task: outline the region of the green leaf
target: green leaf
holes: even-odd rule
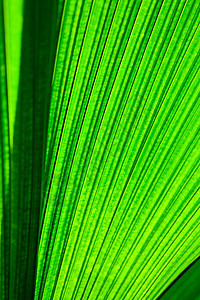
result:
[[[198,286],[200,271],[200,260],[199,258],[196,260],[179,275],[178,277],[167,289],[159,298],[160,299],[187,299],[191,298],[194,299],[198,299],[200,295],[199,286]]]
[[[170,284],[200,255],[199,193],[200,159],[199,151],[200,143],[200,72],[199,24],[200,16],[200,6],[198,0],[130,0],[63,0],[57,1],[1,0],[0,68],[0,116],[1,158],[0,162],[1,178],[0,188],[1,198],[1,299],[156,299],[160,296],[178,299],[184,294],[180,279],[169,289]],[[187,293],[188,297],[199,294],[199,286],[194,282],[194,289]]]

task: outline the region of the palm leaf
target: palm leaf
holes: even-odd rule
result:
[[[191,298],[194,299],[198,299],[199,297],[199,293],[198,280],[200,273],[200,260],[199,258],[196,260],[181,273],[178,277],[163,293],[159,298],[160,299],[187,299]]]
[[[198,1],[146,0],[94,0],[63,0],[57,1],[1,0],[1,27],[0,42],[1,74],[0,83],[1,189],[1,299],[149,299],[181,297],[185,278],[174,281],[200,254],[199,196],[200,92],[199,59],[200,19],[200,6]],[[188,296],[200,294],[199,285],[195,284]]]

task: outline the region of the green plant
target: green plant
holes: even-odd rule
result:
[[[156,299],[200,253],[199,185],[200,107],[199,45],[200,35],[200,5],[198,0],[58,0],[41,1],[21,0],[1,0],[0,23],[0,139],[1,247],[1,299]],[[200,288],[195,285],[195,294],[200,295]]]

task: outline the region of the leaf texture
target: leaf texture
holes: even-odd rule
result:
[[[34,1],[26,0],[10,1],[1,0],[1,46],[0,50],[1,64],[0,94],[1,170],[1,299],[158,299],[179,299],[183,295],[184,275],[170,288],[166,290],[174,281],[200,254],[200,181],[200,70],[200,5],[198,0],[67,0]],[[188,300],[191,295],[199,295],[200,288],[195,282],[193,292],[187,294]],[[194,263],[194,276],[197,282],[198,263]],[[16,30],[13,24],[20,24]]]
[[[191,298],[194,299],[198,299],[200,294],[198,286],[198,280],[200,272],[200,262],[199,258],[196,260],[178,276],[178,277],[164,292],[159,298],[160,299],[187,299]]]

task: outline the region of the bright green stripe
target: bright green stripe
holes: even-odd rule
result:
[[[0,5],[0,144],[1,142],[0,150],[1,156],[0,158],[1,162],[0,164],[1,168],[0,170],[1,174],[0,178],[1,192],[1,199],[0,197],[1,205],[1,264],[0,281],[1,299],[9,299],[10,264],[11,231],[11,197],[10,174],[10,147],[9,124],[8,97],[7,82],[7,68],[6,59],[5,36],[4,18],[3,14],[4,10],[3,3],[1,0]]]
[[[23,16],[23,10],[24,0],[18,0],[16,1],[12,0],[3,0],[4,6],[5,31],[6,58],[7,64],[8,91],[9,105],[9,120],[10,134],[10,138],[11,150],[13,144],[14,126],[16,110],[17,99],[18,95],[20,71],[21,53],[22,36]]]

